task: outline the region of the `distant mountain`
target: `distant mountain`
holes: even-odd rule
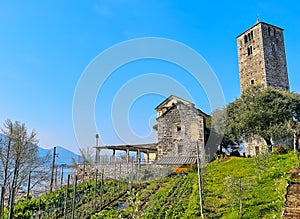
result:
[[[57,155],[55,160],[55,164],[58,165],[64,164],[69,165],[73,164],[72,163],[72,158],[74,158],[76,162],[79,162],[81,158],[81,156],[67,149],[60,146],[56,146],[56,153]],[[52,157],[54,148],[49,149],[45,149],[40,147],[38,147],[38,154],[40,157],[45,156],[49,153]]]
[[[56,150],[57,156],[55,162],[56,165],[66,164],[67,165],[71,165],[72,163],[72,158],[74,158],[76,162],[79,162],[81,160],[81,156],[61,146],[56,146]],[[38,155],[39,157],[43,157],[47,155],[48,154],[50,154],[52,158],[54,148],[48,149],[46,149],[38,146]],[[0,141],[5,139],[5,134],[4,136],[1,132],[0,134]],[[50,165],[52,161],[50,161],[49,164]]]

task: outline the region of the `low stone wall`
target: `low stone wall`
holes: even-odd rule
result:
[[[101,163],[87,164],[78,164],[78,175],[79,179],[83,179],[85,180],[90,179],[94,179],[96,170],[98,170],[98,178],[102,173],[104,178],[105,179],[123,180],[139,182],[144,181],[158,179],[163,177],[172,173],[173,167],[169,166],[153,164],[139,164],[135,162],[128,163],[126,162],[114,162],[116,163],[99,164]]]
[[[285,197],[285,205],[282,219],[299,219],[300,217],[300,183],[298,182],[290,182],[287,187],[287,189]],[[300,175],[300,169],[298,168],[294,168],[289,171],[289,172],[291,175],[292,179],[298,179],[299,181]]]

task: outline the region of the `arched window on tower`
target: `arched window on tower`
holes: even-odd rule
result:
[[[271,36],[271,29],[272,28],[268,27],[268,35]]]

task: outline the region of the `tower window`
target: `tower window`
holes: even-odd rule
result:
[[[253,38],[253,31],[249,32],[249,33],[244,35],[244,43],[246,43],[252,40]]]
[[[275,52],[277,51],[277,45],[274,43],[272,43],[272,51]]]
[[[273,31],[274,33],[274,37],[276,37],[276,29],[274,27]]]
[[[181,126],[177,126],[177,132],[181,131]]]
[[[250,82],[251,85],[254,85],[255,81],[254,79],[251,79]]]
[[[248,39],[249,41],[253,39],[253,31],[249,32],[251,33],[248,33],[247,37],[248,35]]]
[[[248,38],[246,34],[244,37],[244,43],[247,43],[248,42]]]
[[[247,48],[248,56],[252,54],[252,46],[250,46]]]
[[[271,36],[271,29],[272,28],[268,27],[268,35]]]

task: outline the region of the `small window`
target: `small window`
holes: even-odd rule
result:
[[[274,27],[273,31],[274,35],[273,33],[274,37],[276,37],[276,29]]]
[[[246,34],[244,37],[244,43],[247,43],[248,42],[248,38]]]
[[[274,43],[272,43],[272,51],[275,52],[277,51],[277,45]]]
[[[183,145],[178,145],[178,154],[181,154],[183,151]]]
[[[268,27],[268,35],[271,36],[271,29],[272,28]]]
[[[251,39],[253,39],[253,31],[251,31],[250,36],[251,34]]]
[[[254,85],[255,81],[254,79],[251,79],[250,82],[251,85]]]
[[[250,46],[247,48],[248,56],[252,54],[252,46]]]
[[[181,126],[177,126],[177,132],[181,131]]]

